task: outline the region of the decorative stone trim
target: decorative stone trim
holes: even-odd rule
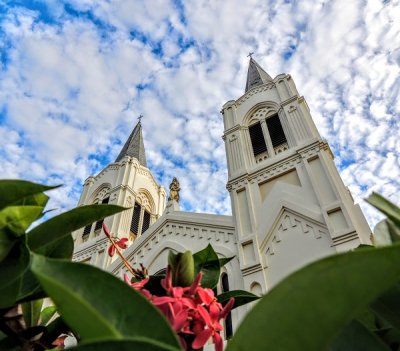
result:
[[[274,83],[270,82],[272,83],[263,84],[265,85],[255,87],[251,89],[247,92],[235,102],[235,106],[237,107],[239,106],[248,99],[252,96],[261,92],[265,91],[270,90],[276,87]]]

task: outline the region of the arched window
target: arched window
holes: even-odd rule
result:
[[[227,339],[231,338],[233,334],[232,321],[231,313],[229,313],[225,321],[225,338]],[[222,291],[224,292],[228,292],[229,290],[229,281],[227,273],[223,272],[225,273],[222,273],[221,278]]]
[[[150,210],[151,206],[148,198],[144,193],[139,194],[133,210],[130,231],[131,238],[134,240],[137,236],[142,234],[150,227],[151,217]]]

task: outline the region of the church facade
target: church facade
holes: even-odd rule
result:
[[[290,273],[315,260],[339,252],[350,250],[362,244],[370,244],[370,229],[360,209],[343,183],[333,161],[333,155],[326,141],[321,138],[311,116],[305,99],[300,95],[290,75],[281,74],[273,79],[250,57],[245,93],[236,100],[229,101],[223,105],[224,140],[228,167],[227,189],[231,197],[232,216],[184,212],[179,209],[179,182],[171,183],[170,200],[163,187],[159,185],[147,167],[141,122],[137,124],[114,163],[110,164],[97,175],[89,177],[85,182],[78,206],[105,202],[131,208],[105,220],[113,236],[129,237],[129,246],[124,252],[125,257],[135,267],[142,263],[153,274],[165,268],[169,250],[196,252],[211,244],[220,257],[236,257],[225,266],[218,290],[241,289],[263,295]],[[107,254],[108,242],[102,230],[100,221],[73,233],[75,245],[74,260],[93,264],[120,276],[126,271],[118,257],[109,258]],[[234,329],[249,307],[244,306],[232,312],[232,321]]]

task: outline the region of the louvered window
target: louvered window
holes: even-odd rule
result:
[[[267,151],[266,143],[263,134],[260,122],[257,123],[250,126],[249,127],[249,132],[252,145],[253,149],[254,156],[256,156],[266,151]]]
[[[278,115],[274,115],[266,120],[267,126],[273,146],[274,148],[285,143],[287,143],[287,140],[285,135]]]
[[[87,241],[88,238],[90,234],[92,226],[92,224],[88,224],[90,225],[85,226],[84,231],[83,229],[82,240],[83,242]]]
[[[89,235],[91,231],[92,225],[92,223],[86,226],[85,227],[83,232],[83,236]]]
[[[142,233],[143,233],[149,228],[150,224],[150,213],[149,213],[146,211],[144,211],[143,224],[142,229]]]
[[[132,219],[131,223],[130,230],[134,235],[138,235],[140,217],[141,207],[139,204],[135,203],[133,212]]]
[[[97,231],[101,229],[102,227],[102,225],[104,221],[104,219],[97,221],[95,227],[94,231],[96,232]],[[106,198],[102,200],[102,204],[108,204],[109,200],[109,197]]]

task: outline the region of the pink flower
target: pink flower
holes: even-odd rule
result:
[[[115,246],[116,245],[122,249],[126,249],[127,247],[128,238],[124,238],[126,237],[119,239],[117,239],[113,241],[115,245],[112,244],[111,245],[108,250],[108,255],[112,258],[115,253],[116,249]]]

